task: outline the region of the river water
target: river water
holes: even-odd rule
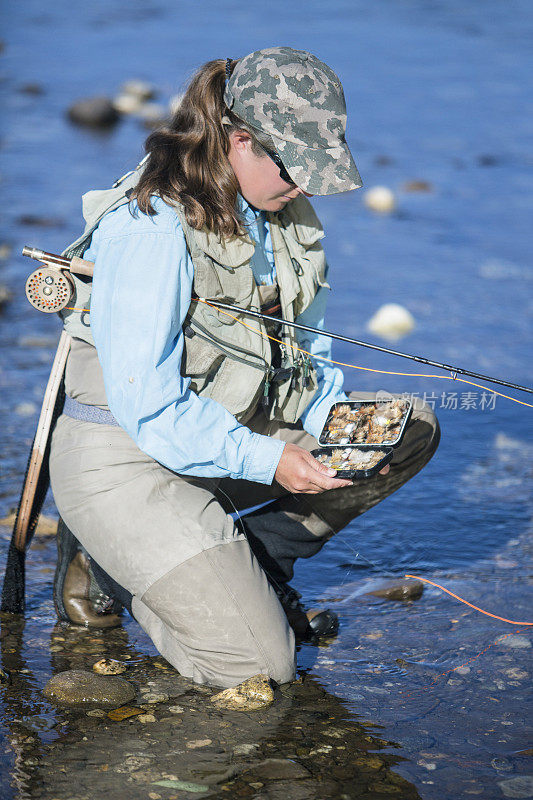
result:
[[[129,117],[107,134],[78,129],[66,120],[65,109],[77,98],[98,94],[113,96],[124,79],[143,78],[157,85],[163,102],[178,91],[196,66],[213,57],[238,57],[256,49],[281,43],[309,50],[333,66],[343,81],[348,107],[348,139],[366,188],[314,201],[327,233],[325,244],[331,268],[330,326],[348,335],[377,341],[366,329],[367,320],[383,302],[406,305],[416,320],[416,329],[397,346],[403,350],[531,386],[532,313],[531,216],[533,209],[532,106],[530,45],[533,17],[528,1],[393,0],[271,3],[264,7],[238,2],[187,4],[165,0],[102,0],[75,6],[62,0],[48,6],[28,0],[5,13],[0,90],[5,110],[1,145],[3,230],[0,242],[0,283],[13,293],[1,316],[0,517],[15,505],[58,332],[57,320],[32,310],[24,298],[24,283],[32,265],[19,255],[24,243],[57,252],[77,236],[81,226],[80,195],[90,188],[105,187],[140,160],[146,129]],[[344,368],[348,388],[414,392],[434,403],[443,432],[440,448],[428,468],[395,495],[349,526],[311,561],[298,565],[295,583],[308,601],[320,601],[341,614],[341,634],[326,647],[303,646],[298,654],[302,673],[361,725],[376,726],[398,758],[393,770],[415,788],[392,786],[398,796],[445,800],[473,795],[484,798],[533,797],[533,768],[527,754],[532,629],[489,619],[430,586],[416,603],[373,601],[361,592],[365,582],[378,576],[423,575],[493,613],[512,620],[533,621],[531,594],[531,409],[466,384],[442,380],[380,375]],[[10,654],[21,651],[27,672],[25,714],[45,721],[32,727],[34,740],[61,742],[65,724],[38,694],[55,667],[49,651],[55,621],[51,598],[54,542],[38,536],[29,557],[28,620]],[[39,781],[11,783],[10,774],[18,769],[8,702],[4,709],[3,797],[37,796]],[[388,371],[424,372],[413,363],[335,343],[335,359]],[[376,214],[363,205],[364,191],[377,184],[391,188],[398,204],[392,214]],[[132,620],[125,629],[138,654],[156,655]],[[408,191],[411,181],[427,182],[426,191]],[[122,797],[120,785],[108,785],[109,797]],[[6,550],[11,530],[3,526],[2,549]],[[501,390],[528,402],[530,395]],[[344,796],[331,786],[323,796]],[[50,496],[44,513],[55,514]]]

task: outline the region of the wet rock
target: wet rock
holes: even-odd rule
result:
[[[433,188],[431,184],[427,181],[423,180],[413,180],[407,182],[403,184],[402,188],[404,192],[411,193],[423,193],[432,192]]]
[[[413,600],[420,598],[424,590],[424,586],[423,582],[415,579],[399,579],[383,580],[372,582],[363,593],[388,600],[398,600],[400,601]]]
[[[43,691],[44,696],[57,703],[69,705],[90,703],[119,706],[135,698],[135,691],[130,683],[121,678],[114,676],[106,677],[82,670],[69,670],[56,675],[49,680]]]
[[[2,311],[6,305],[10,302],[12,298],[12,294],[10,290],[4,285],[0,285],[0,311]]]
[[[104,709],[103,709],[95,708],[97,709],[92,709],[86,712],[86,715],[90,717],[101,718],[105,717],[106,713]]]
[[[396,340],[410,333],[415,327],[416,323],[411,313],[404,307],[395,303],[389,303],[381,306],[371,318],[368,322],[366,327],[371,332],[390,340]]]
[[[220,710],[238,710],[249,711],[261,709],[271,704],[274,699],[273,691],[268,676],[260,674],[247,680],[235,687],[223,691],[211,698],[211,702]]]
[[[142,694],[142,699],[144,703],[154,704],[159,703],[165,702],[169,700],[169,695],[165,693],[146,692]]]
[[[135,716],[139,716],[143,715],[143,710],[138,708],[128,707],[123,707],[121,708],[115,709],[107,713],[107,717],[113,721],[121,721],[129,718]]]
[[[138,716],[138,721],[142,723],[155,723],[157,720],[155,716],[151,714],[142,714]]]
[[[133,95],[127,94],[120,94],[113,99],[113,106],[120,114],[131,115],[138,114],[143,104],[142,100]]]
[[[205,747],[212,744],[212,740],[207,738],[208,739],[204,739],[189,741],[185,744],[188,749],[197,749]]]
[[[375,186],[368,190],[364,196],[364,202],[367,207],[373,211],[380,213],[390,213],[396,209],[396,202],[394,194],[388,187],[382,186]]]
[[[233,753],[236,755],[245,755],[243,756],[249,755],[253,753],[259,749],[259,744],[255,743],[243,743],[245,744],[236,745],[233,749]]]
[[[308,778],[310,775],[309,771],[299,763],[288,759],[282,759],[273,758],[267,759],[252,767],[248,772],[253,774],[254,778],[258,778],[263,781],[269,780],[298,779]]]
[[[44,88],[41,84],[34,82],[29,82],[19,87],[18,91],[22,94],[30,96],[42,96],[45,92]]]
[[[208,787],[188,781],[184,781],[176,779],[164,779],[153,782],[153,785],[176,789],[193,793],[205,793],[209,791]]]
[[[156,88],[151,84],[145,81],[134,79],[125,82],[121,87],[121,92],[122,94],[137,98],[141,103],[152,99],[156,96],[157,92]]]
[[[60,228],[66,224],[61,218],[49,217],[31,214],[26,214],[21,216],[17,219],[17,223],[23,226],[45,228]]]
[[[29,402],[19,403],[15,408],[15,413],[20,416],[24,417],[28,417],[32,416],[37,413],[38,409],[35,403]]]
[[[108,128],[116,124],[120,120],[120,115],[109,98],[100,96],[82,99],[77,101],[70,106],[68,110],[68,118],[74,123],[82,126],[96,128]]]
[[[10,244],[3,242],[4,243],[0,243],[0,260],[4,261],[8,259],[10,256],[12,252],[12,247]]]
[[[185,708],[179,705],[169,706],[168,710],[170,713],[176,715],[185,713]]]
[[[508,798],[529,798],[533,797],[533,775],[524,775],[498,782],[498,784],[504,796]]]
[[[112,659],[103,658],[93,664],[93,671],[102,675],[117,675],[126,671],[126,666],[120,662]]]
[[[531,642],[527,636],[516,634],[510,634],[512,635],[507,635],[505,639],[503,639],[499,642],[502,646],[512,648],[531,648],[532,646]]]

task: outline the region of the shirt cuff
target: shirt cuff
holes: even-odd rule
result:
[[[252,439],[249,453],[245,461],[242,478],[246,480],[267,484],[272,484],[286,442],[256,433],[251,434]]]

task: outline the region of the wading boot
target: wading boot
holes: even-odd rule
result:
[[[288,621],[294,632],[297,639],[301,641],[311,641],[319,637],[336,635],[339,627],[338,616],[330,610],[306,609],[300,601],[302,595],[288,584],[272,584],[287,617]]]
[[[120,614],[124,606],[113,596],[105,592],[97,581],[91,560],[78,541],[60,518],[57,533],[57,563],[54,577],[53,594],[55,608],[59,619],[71,623],[88,627],[107,628],[115,627],[121,624]]]

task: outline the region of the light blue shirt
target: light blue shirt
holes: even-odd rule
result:
[[[173,209],[158,198],[152,198],[157,214],[153,217],[139,213],[133,217],[127,204],[106,215],[100,223],[84,256],[95,263],[91,303],[91,327],[102,368],[109,407],[117,420],[143,452],[173,471],[188,476],[243,479],[268,484],[273,480],[284,446],[282,441],[255,433],[239,423],[220,403],[196,394],[190,389],[190,379],[180,375],[183,340],[182,326],[191,301],[194,270],[180,222]],[[316,396],[300,418],[305,429],[317,438],[332,403],[344,399],[342,371],[318,360],[316,364],[319,384]],[[248,230],[257,247],[251,264],[257,282],[272,284],[275,279],[275,267],[269,228],[264,212],[256,212],[242,200],[242,209]],[[320,288],[312,304],[296,321],[322,329],[328,289]],[[299,346],[317,356],[331,357],[331,339],[317,334],[297,332]]]

